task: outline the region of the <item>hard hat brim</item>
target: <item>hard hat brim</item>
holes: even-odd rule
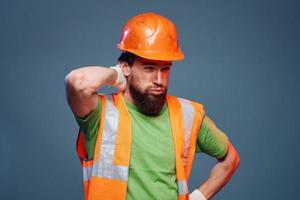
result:
[[[131,49],[126,49],[121,47],[123,46],[119,45],[118,44],[118,48],[124,51],[130,52],[140,57],[153,60],[164,61],[179,61],[184,59],[184,55],[180,49],[176,52],[167,52],[149,51],[142,51]]]

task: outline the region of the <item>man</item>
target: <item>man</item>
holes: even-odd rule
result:
[[[185,199],[200,200],[209,199],[219,191],[231,177],[239,164],[239,156],[225,134],[218,129],[210,118],[206,116],[202,104],[167,95],[168,83],[172,61],[182,60],[184,56],[179,47],[175,25],[169,20],[164,17],[154,13],[144,13],[130,19],[125,26],[118,47],[123,51],[116,66],[108,68],[97,66],[84,67],[71,71],[65,79],[68,102],[80,127],[80,131],[77,146],[78,154],[82,163],[83,169],[85,193],[85,199],[142,200],[153,199],[166,200]],[[217,162],[207,180],[197,189],[189,194],[187,183],[190,173],[195,152],[204,152],[216,158]],[[115,86],[121,92],[111,95],[103,95],[96,92],[104,85]]]

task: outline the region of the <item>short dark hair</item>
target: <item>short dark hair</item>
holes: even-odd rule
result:
[[[135,58],[139,57],[138,56],[132,53],[124,51],[125,52],[122,52],[118,59],[119,63],[120,61],[124,61],[128,63],[130,67],[131,66],[132,66],[135,59]]]

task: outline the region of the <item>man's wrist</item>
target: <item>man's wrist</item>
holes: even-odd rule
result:
[[[120,73],[119,75],[120,71],[119,73],[120,67],[119,69],[118,63],[117,65],[109,67],[111,69],[113,69],[116,74],[116,76],[114,82],[113,81],[112,86],[116,85],[116,83],[117,85],[120,80]]]
[[[117,74],[117,76],[114,83],[111,85],[119,89],[119,91],[124,91],[126,87],[127,82],[125,76],[124,76],[122,71],[118,63],[116,66],[111,66],[110,68],[114,70],[115,70],[115,71]]]
[[[196,189],[189,195],[189,199],[192,200],[207,200],[205,196],[197,189]]]

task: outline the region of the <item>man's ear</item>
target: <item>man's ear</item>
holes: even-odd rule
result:
[[[125,77],[128,77],[131,73],[131,68],[128,63],[124,61],[120,61],[119,65],[122,70],[123,73]]]

